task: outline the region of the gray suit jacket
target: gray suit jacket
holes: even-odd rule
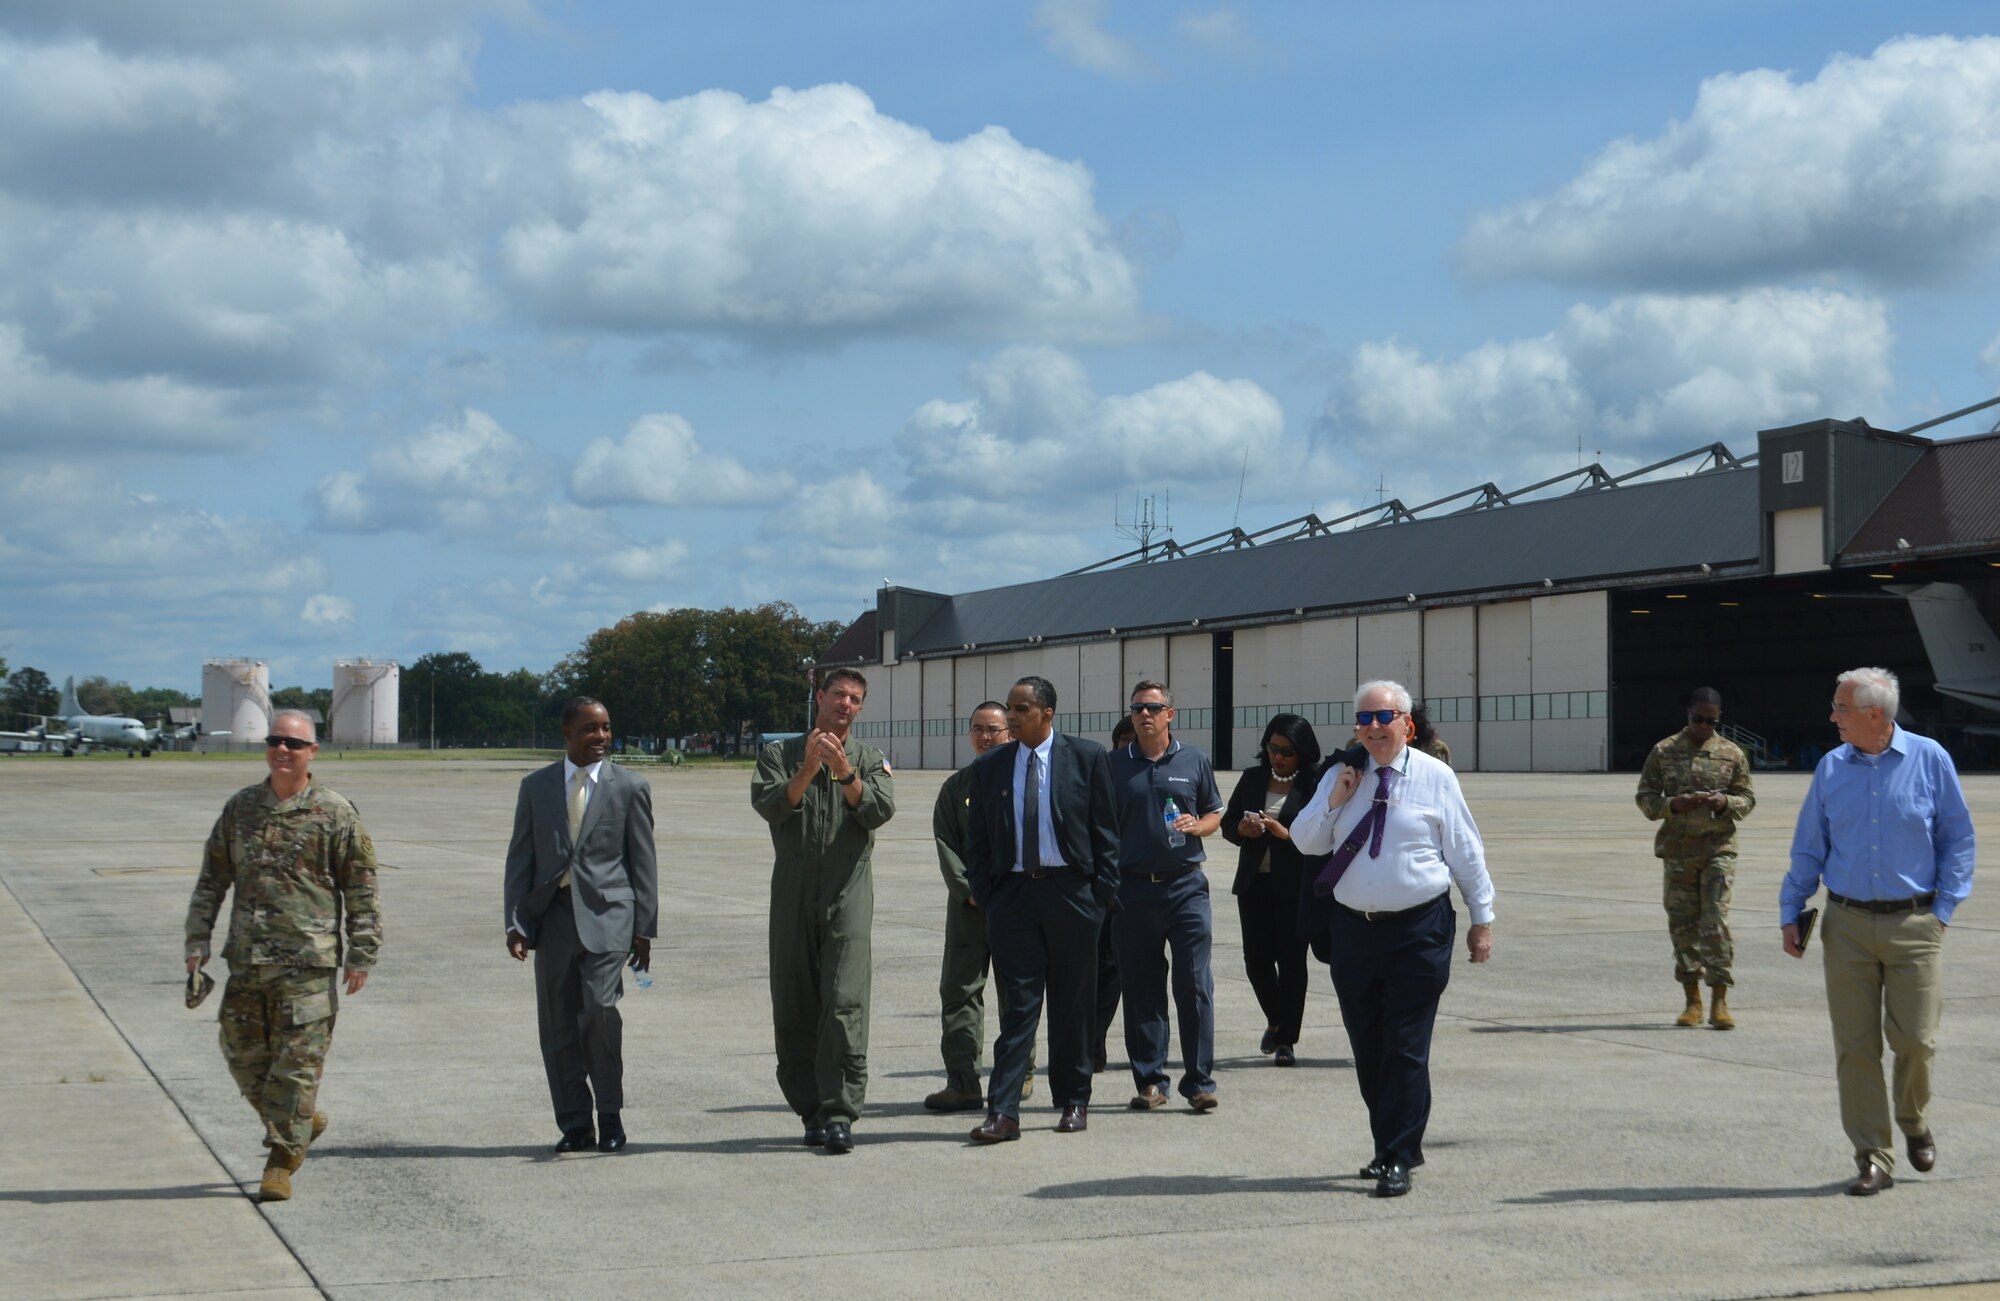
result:
[[[554,900],[557,881],[566,869],[571,875],[572,904],[579,938],[589,952],[624,952],[635,936],[657,937],[658,906],[654,827],[649,784],[606,759],[574,845],[569,836],[562,760],[526,776],[520,785],[513,831],[504,871],[503,925],[520,931],[533,947],[542,917]]]

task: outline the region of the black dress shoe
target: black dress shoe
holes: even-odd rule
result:
[[[1912,1167],[1919,1172],[1928,1172],[1934,1167],[1936,1156],[1935,1139],[1928,1129],[1921,1134],[1908,1136],[1908,1155]]]
[[[1260,1041],[1260,1052],[1266,1055],[1272,1054],[1279,1046],[1277,1038],[1278,1031],[1274,1028],[1267,1028]]]
[[[804,1131],[803,1140],[804,1145],[810,1147],[822,1147],[827,1141],[827,1130],[825,1126],[808,1125]]]
[[[1056,1128],[1057,1133],[1072,1133],[1086,1131],[1088,1126],[1087,1106],[1083,1104],[1072,1104],[1064,1107]]]
[[[606,1114],[600,1113],[598,1120],[598,1135],[597,1150],[606,1153],[613,1153],[621,1151],[626,1147],[628,1139],[618,1114],[614,1113]]]
[[[830,1154],[843,1154],[853,1151],[854,1143],[849,1122],[842,1120],[835,1120],[828,1123],[824,1144],[825,1150]]]
[[[1889,1173],[1871,1161],[1861,1175],[1847,1187],[1846,1193],[1851,1196],[1871,1196],[1893,1186],[1893,1180]]]
[[[995,1112],[990,1111],[985,1121],[970,1132],[971,1139],[978,1143],[989,1144],[1017,1140],[1021,1131],[1017,1119]]]
[[[566,1131],[554,1148],[555,1152],[559,1154],[588,1150],[596,1147],[596,1137],[593,1131],[587,1127]]]
[[[1376,1185],[1375,1196],[1384,1198],[1399,1197],[1408,1193],[1411,1187],[1410,1170],[1399,1162],[1394,1162],[1382,1167]]]
[[[1294,1049],[1291,1045],[1280,1045],[1276,1048],[1274,1061],[1275,1065],[1282,1067],[1296,1067],[1297,1061]]]

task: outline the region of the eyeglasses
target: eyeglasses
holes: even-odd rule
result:
[[[281,746],[292,751],[300,751],[311,747],[317,743],[313,741],[295,737],[272,734],[265,737],[265,745],[269,748],[276,748]]]
[[[1158,714],[1172,707],[1164,703],[1148,701],[1150,702],[1133,702],[1130,707],[1132,713]]]
[[[1387,725],[1402,715],[1402,711],[1394,709],[1383,709],[1379,710],[1357,710],[1356,715],[1356,724],[1364,726],[1374,724]]]
[[[1265,749],[1268,755],[1275,757],[1294,757],[1297,753],[1296,748],[1288,745],[1281,745],[1275,742],[1266,742]]]
[[[970,727],[970,734],[978,736],[996,736],[1005,734],[1008,729],[1004,726],[975,726]]]

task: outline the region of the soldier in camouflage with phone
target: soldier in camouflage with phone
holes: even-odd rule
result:
[[[187,972],[192,980],[210,959],[211,935],[226,893],[235,892],[223,957],[230,968],[219,1015],[222,1054],[240,1090],[264,1124],[268,1156],[259,1194],[264,1201],[284,1201],[309,1145],[327,1126],[315,1103],[337,1012],[336,973],[344,965],[344,991],[351,995],[362,989],[377,958],[382,936],[374,847],[352,803],[311,780],[309,765],[318,748],[312,718],[298,710],[276,713],[266,743],[267,780],[241,790],[228,801],[209,838],[185,923]]]
[[[1756,806],[1747,756],[1739,746],[1716,733],[1722,715],[1720,693],[1705,686],[1690,694],[1686,728],[1654,745],[1645,762],[1636,793],[1637,805],[1648,819],[1661,822],[1654,848],[1664,867],[1664,899],[1675,958],[1675,977],[1683,986],[1686,1003],[1675,1024],[1692,1028],[1702,1021],[1701,983],[1711,985],[1710,1024],[1721,1031],[1736,1025],[1727,1005],[1727,990],[1732,986],[1733,942],[1727,922],[1734,875],[1736,824]]]

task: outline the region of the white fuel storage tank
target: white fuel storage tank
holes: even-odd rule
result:
[[[260,660],[236,659],[211,659],[204,662],[202,671],[201,730],[204,736],[227,732],[229,744],[260,744],[268,733],[272,710],[270,696],[268,663]]]
[[[359,745],[395,745],[399,738],[399,664],[392,660],[346,659],[334,663],[328,737],[331,742]]]

